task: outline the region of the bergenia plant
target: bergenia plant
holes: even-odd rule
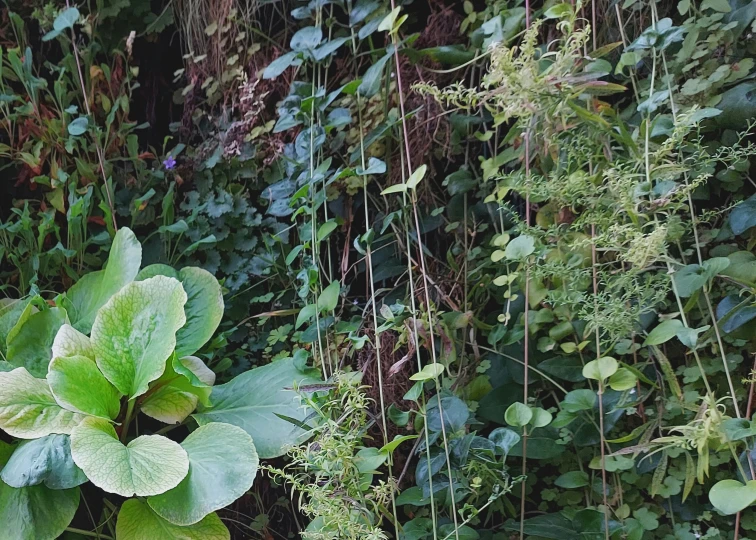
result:
[[[200,268],[175,269],[164,265],[141,267],[141,246],[129,228],[117,232],[106,268],[85,276],[51,305],[37,297],[3,303],[0,313],[0,350],[5,358],[0,365],[0,428],[19,442],[0,442],[0,520],[5,540],[52,540],[70,528],[80,500],[79,486],[88,481],[107,494],[128,498],[121,506],[110,532],[119,540],[185,539],[228,540],[229,532],[216,512],[246,493],[255,481],[259,458],[276,457],[308,435],[300,428],[307,415],[294,388],[318,381],[316,374],[292,359],[284,359],[247,372],[222,385],[214,386],[215,374],[197,354],[212,337],[222,318],[224,305],[221,286],[212,274]],[[180,442],[140,427],[151,423],[134,421],[140,413],[166,424],[186,424],[191,433]],[[107,507],[115,509],[120,499],[116,499]]]

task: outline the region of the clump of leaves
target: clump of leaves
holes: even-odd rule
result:
[[[0,510],[4,523],[17,523],[18,516],[42,516],[49,510],[54,515],[32,519],[11,529],[9,538],[55,538],[64,531],[73,518],[79,501],[79,484],[89,481],[105,492],[129,498],[120,508],[115,528],[118,539],[199,537],[217,539],[230,537],[228,531],[215,512],[245,494],[255,480],[259,456],[274,457],[305,434],[296,424],[307,414],[298,405],[291,385],[318,380],[288,359],[248,372],[224,385],[214,387],[215,375],[196,354],[210,340],[224,314],[221,286],[209,272],[189,266],[178,271],[164,265],[150,265],[140,271],[141,246],[129,228],[117,232],[106,268],[85,276],[50,307],[27,299],[9,304],[3,312],[7,354],[0,373],[0,429],[22,441],[16,445],[2,444],[1,498],[8,502]],[[156,432],[144,431],[136,420],[139,413],[173,426],[193,420],[198,426],[180,443]]]

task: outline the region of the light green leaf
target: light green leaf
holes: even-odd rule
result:
[[[123,394],[133,398],[147,391],[149,383],[159,377],[165,369],[166,362],[176,346],[176,333],[186,321],[183,307],[187,300],[187,296],[179,282],[173,278],[162,276],[155,276],[144,281],[132,282],[116,293],[98,313],[92,328],[91,338],[98,366],[108,380]]]
[[[33,376],[41,378],[46,376],[49,363],[52,357],[52,345],[59,328],[67,322],[66,311],[60,308],[53,308],[31,314],[25,322],[8,336],[7,361],[17,367],[25,367]]]
[[[72,326],[85,334],[89,333],[98,311],[111,297],[127,284],[133,281],[139,271],[141,265],[142,249],[140,244],[131,230],[125,227],[118,230],[115,236],[110,252],[107,264],[104,269],[84,275],[64,296],[58,304],[66,307]]]
[[[553,418],[552,414],[546,410],[540,407],[531,407],[532,417],[529,423],[533,428],[537,428],[544,427],[550,424]]]
[[[34,439],[55,433],[62,434],[70,434],[73,428],[82,421],[83,416],[63,408],[57,403],[46,380],[34,378],[25,368],[18,368],[8,372],[0,372],[0,427],[10,435],[16,437],[24,439]]]
[[[29,315],[31,314],[31,310],[36,308],[30,307],[31,297],[27,297],[20,300],[8,300],[0,304],[0,351],[4,357],[7,356],[7,339],[12,329],[15,327],[23,313],[28,309],[30,310]]]
[[[423,164],[414,171],[410,176],[406,182],[407,189],[415,190],[424,177],[426,173],[427,169],[427,165]]]
[[[340,290],[340,281],[334,281],[321,292],[317,302],[318,310],[322,313],[332,312],[337,307]]]
[[[110,384],[97,367],[94,361],[84,356],[56,357],[50,364],[47,379],[51,390],[57,402],[65,408],[74,412],[110,419],[115,419],[120,411],[120,393]]]
[[[52,490],[43,485],[20,488],[13,488],[0,481],[0,524],[2,524],[2,540],[55,540],[62,534],[72,521],[78,507],[80,495],[79,488],[75,488],[63,490]]]
[[[508,428],[501,427],[495,429],[489,434],[488,438],[503,454],[506,458],[513,447],[520,442],[521,438],[518,433]]]
[[[428,364],[423,367],[421,371],[410,376],[410,380],[419,381],[433,380],[437,377],[442,375],[445,369],[443,364],[439,363],[434,363],[432,364]]]
[[[396,21],[402,7],[396,7],[388,14],[382,19],[378,27],[378,31],[383,31],[390,32],[393,30],[395,22]]]
[[[116,536],[118,540],[230,540],[230,535],[228,530],[216,514],[210,514],[197,524],[184,527],[172,524],[158,516],[143,500],[135,499],[130,499],[123,504],[118,514],[118,520],[116,526]]]
[[[68,324],[64,324],[59,329],[54,339],[52,346],[52,358],[61,357],[84,356],[93,360],[95,359],[94,351],[92,347],[89,337],[74,328]]]
[[[192,355],[211,339],[222,318],[224,310],[224,304],[221,286],[213,275],[204,269],[196,267],[186,267],[177,272],[171,266],[156,264],[147,267],[140,271],[136,279],[140,281],[152,277],[159,275],[176,278],[180,281],[187,295],[187,299],[184,309],[186,316],[186,324],[176,333],[176,352],[180,357]]]
[[[43,484],[49,488],[57,490],[73,488],[86,482],[87,478],[81,470],[72,460],[70,448],[70,439],[68,435],[52,434],[35,440],[23,441],[19,444],[2,470],[1,475],[3,482],[14,488],[21,488]]]
[[[225,423],[210,423],[202,426],[187,437],[181,445],[189,456],[189,471],[185,479],[175,488],[160,495],[148,498],[148,503],[155,512],[163,518],[176,525],[193,525],[209,514],[230,504],[240,497],[251,488],[257,472],[259,461],[252,439],[243,429]]]
[[[288,446],[293,445],[305,439],[308,435],[304,430],[279,416],[287,417],[303,423],[309,413],[301,404],[301,398],[292,388],[298,385],[318,383],[320,379],[300,371],[295,365],[292,358],[274,361],[270,364],[250,370],[234,378],[228,383],[214,387],[210,396],[211,406],[201,409],[199,413],[192,415],[201,426],[213,422],[225,422],[242,428],[253,438],[259,456],[264,459],[278,457],[284,454]]]
[[[318,229],[317,234],[317,240],[318,242],[322,241],[329,236],[331,232],[337,228],[337,222],[334,220],[329,220],[321,225]]]
[[[523,260],[535,251],[535,241],[530,235],[521,235],[508,243],[505,249],[505,255],[508,260]]]
[[[74,429],[71,435],[71,450],[74,461],[84,472],[92,483],[107,492],[117,494],[125,497],[158,495],[177,486],[187,475],[189,463],[186,451],[177,443],[159,435],[144,435],[136,438],[124,446],[119,440],[113,427],[107,420],[89,417]]]
[[[725,515],[733,515],[747,508],[756,502],[756,480],[751,480],[744,484],[737,480],[731,479],[718,481],[709,492],[709,500],[714,507]]]
[[[385,189],[381,193],[381,195],[385,195],[395,193],[402,193],[406,192],[408,188],[406,184],[395,184]]]
[[[607,356],[596,359],[589,362],[583,368],[582,373],[585,378],[600,381],[604,381],[616,373],[619,368],[619,365],[616,359]]]
[[[637,378],[633,372],[626,368],[622,367],[617,370],[609,379],[609,386],[616,391],[625,391],[635,387],[637,382]]]
[[[679,330],[684,327],[683,323],[677,319],[670,319],[662,322],[653,329],[648,335],[644,342],[644,345],[658,345],[666,342],[675,337]]]
[[[42,41],[48,41],[58,36],[65,30],[73,27],[76,22],[80,17],[80,13],[76,7],[68,7],[60,12],[53,22],[53,29],[42,37]]]
[[[165,423],[172,424],[180,423],[195,410],[199,402],[209,406],[209,398],[215,379],[215,374],[198,358],[190,356],[178,360],[174,354],[164,373],[158,380],[153,383],[158,389],[150,394],[142,404],[141,411],[151,417]]]
[[[510,426],[521,427],[526,425],[532,420],[533,414],[531,408],[524,404],[519,402],[515,402],[510,405],[505,412],[504,419]]]

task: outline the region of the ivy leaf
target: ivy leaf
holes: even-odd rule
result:
[[[274,79],[280,75],[288,68],[293,65],[298,65],[298,53],[295,51],[289,51],[272,62],[263,70],[263,79]]]
[[[756,502],[756,480],[751,480],[744,484],[737,480],[731,479],[718,481],[709,492],[709,500],[714,507],[725,515],[733,515],[747,508]]]
[[[60,12],[60,13],[53,22],[53,29],[42,37],[42,41],[48,41],[55,38],[68,28],[72,28],[81,15],[76,7],[70,7]]]
[[[82,135],[87,132],[88,124],[88,119],[84,116],[80,116],[68,124],[67,129],[68,133],[72,136],[78,136]]]
[[[672,275],[678,294],[683,298],[687,298],[691,296],[698,290],[706,284],[707,280],[706,270],[697,264],[690,264],[680,269]]]
[[[501,427],[495,429],[489,434],[488,438],[504,456],[505,460],[509,453],[509,452],[521,439],[520,435],[511,429]]]
[[[74,488],[86,482],[87,478],[81,469],[75,465],[71,456],[70,445],[70,439],[68,435],[52,434],[35,440],[23,441],[19,444],[2,470],[2,481],[14,488],[22,488],[42,484],[51,489],[57,490]]]
[[[97,365],[108,380],[123,394],[133,399],[147,391],[149,383],[159,377],[164,371],[166,362],[176,346],[176,333],[186,321],[183,307],[187,300],[187,296],[177,279],[162,276],[156,276],[145,280],[130,283],[110,299],[98,313],[93,325],[91,339],[97,361]]]
[[[199,522],[209,514],[228,505],[246,493],[251,487],[256,476],[259,463],[257,453],[251,437],[241,428],[223,423],[210,423],[202,426],[188,436],[181,445],[187,453],[189,460],[189,472],[178,486],[160,495],[150,497],[147,502],[153,510],[164,519],[176,525],[192,525]]]
[[[82,415],[72,412],[61,407],[56,401],[48,385],[47,381],[35,378],[24,368],[18,368],[8,372],[0,372],[0,427],[12,436],[24,439],[33,439],[46,436],[53,433],[62,434],[70,434],[73,428],[83,420]]]
[[[50,364],[47,379],[51,390],[57,402],[65,408],[74,412],[110,419],[115,419],[120,411],[120,394],[108,381],[100,371],[93,360],[84,356],[56,357]]]
[[[427,169],[427,165],[423,164],[414,171],[407,180],[406,183],[407,188],[410,189],[415,190],[424,177],[426,173]]]
[[[570,471],[572,472],[564,473],[555,480],[555,485],[556,485],[565,489],[577,489],[589,485],[589,477],[587,473],[583,471]]]
[[[752,227],[756,225],[756,195],[755,195],[738,204],[731,212],[729,219],[730,226],[734,234],[738,235],[742,234]]]
[[[585,378],[600,381],[604,381],[616,373],[619,367],[618,362],[612,357],[607,356],[596,359],[589,362],[583,368],[582,373]]]
[[[362,80],[358,88],[358,93],[362,96],[368,98],[372,97],[380,90],[382,81],[384,68],[386,64],[391,58],[391,54],[386,54],[369,67],[362,78]]]
[[[340,285],[339,281],[333,281],[329,286],[324,289],[320,294],[317,301],[317,309],[322,313],[334,311],[337,306],[340,290]]]
[[[142,247],[131,230],[127,228],[120,228],[115,236],[107,263],[104,269],[84,275],[57,303],[64,306],[73,327],[86,334],[90,332],[93,323],[98,311],[111,297],[134,279],[139,271],[142,255]]]
[[[517,427],[521,427],[526,425],[531,421],[533,414],[531,408],[524,404],[519,402],[515,402],[508,407],[505,413],[504,418],[507,424]]]
[[[578,389],[567,393],[562,403],[562,408],[566,411],[572,413],[593,409],[597,400],[596,394],[593,390],[587,389]]]
[[[410,380],[417,381],[421,381],[432,380],[442,375],[445,369],[443,364],[437,363],[428,364],[423,367],[421,371],[410,376]]]
[[[291,49],[296,52],[309,52],[320,44],[323,38],[322,28],[310,26],[301,29],[293,35],[290,43]]]
[[[278,457],[284,454],[288,446],[295,444],[307,437],[307,433],[299,427],[281,417],[287,417],[303,423],[309,414],[307,410],[300,405],[300,397],[294,390],[295,386],[317,383],[321,380],[301,371],[295,366],[293,358],[276,360],[270,364],[250,370],[236,377],[227,383],[213,388],[210,399],[211,405],[200,409],[193,417],[201,426],[213,422],[225,422],[242,428],[253,438],[259,456],[264,459]]]
[[[505,257],[509,260],[523,260],[535,251],[535,241],[530,235],[521,235],[508,243],[505,249]]]
[[[121,540],[230,540],[230,533],[217,514],[210,514],[196,524],[189,526],[181,526],[175,525],[165,520],[155,513],[142,499],[128,499],[122,506],[119,512],[116,527],[116,537]]]
[[[112,425],[106,420],[90,417],[85,420],[72,431],[71,438],[71,450],[74,461],[84,472],[92,483],[107,492],[117,494],[125,497],[158,495],[176,487],[187,475],[189,463],[186,451],[177,443],[159,435],[146,435],[140,436],[125,445],[120,442]]]
[[[651,331],[644,342],[644,346],[653,345],[658,345],[666,342],[675,337],[680,329],[684,328],[683,323],[677,319],[670,319],[662,322]]]
[[[321,45],[314,50],[312,54],[315,60],[319,62],[323,60],[331,55],[349,39],[345,37],[333,39]]]

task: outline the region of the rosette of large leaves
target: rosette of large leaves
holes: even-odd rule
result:
[[[82,279],[52,306],[38,297],[0,304],[0,342],[8,360],[0,365],[0,429],[21,440],[17,445],[0,445],[0,522],[15,524],[7,539],[56,539],[69,524],[79,503],[79,485],[89,480],[103,491],[125,497],[144,497],[127,501],[120,510],[116,527],[119,540],[150,538],[229,538],[229,533],[215,513],[241,496],[252,486],[258,467],[258,451],[253,440],[260,439],[263,457],[272,457],[308,435],[297,424],[308,416],[294,387],[319,380],[287,359],[243,374],[226,384],[214,388],[215,374],[196,353],[211,339],[224,313],[221,286],[211,274],[199,268],[174,269],[159,264],[141,270],[141,248],[130,230],[122,228],[116,235],[106,267]],[[162,435],[137,432],[133,418],[141,412],[170,425],[183,422],[200,407],[194,418],[200,426],[180,443]]]

